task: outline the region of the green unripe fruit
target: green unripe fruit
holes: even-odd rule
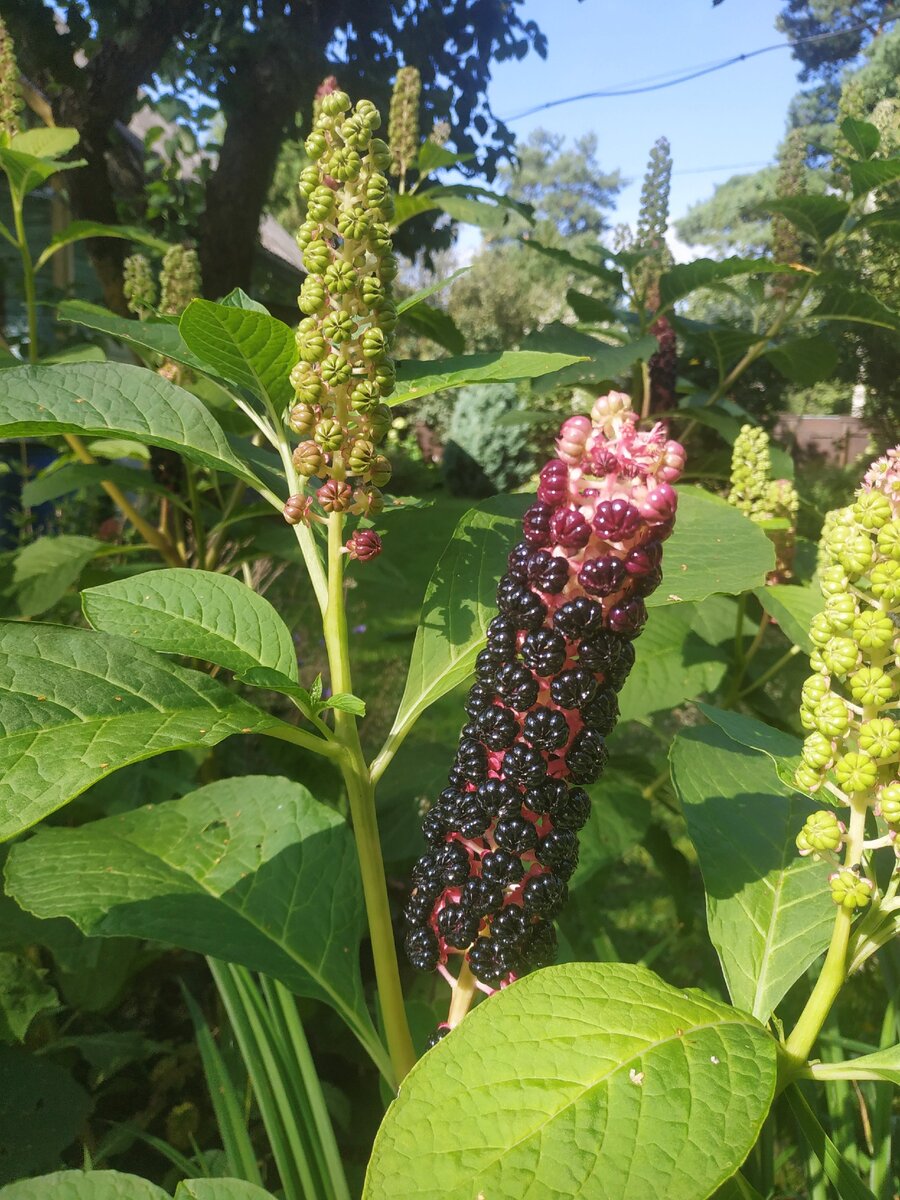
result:
[[[310,435],[315,427],[318,415],[314,407],[310,403],[301,402],[293,406],[289,413],[289,426],[294,433],[302,438]]]
[[[319,327],[313,318],[305,318],[298,326],[295,337],[300,357],[304,362],[311,363],[319,362],[326,355],[326,344]]]
[[[339,214],[337,225],[338,231],[342,237],[352,240],[361,240],[367,236],[371,222],[368,212],[357,204]]]
[[[900,752],[900,726],[889,718],[874,718],[861,725],[858,734],[858,743],[861,750],[869,754],[871,758],[880,764],[892,759]]]
[[[311,165],[306,167],[301,171],[299,179],[298,188],[300,192],[305,198],[309,198],[315,190],[320,184],[320,174],[319,169],[315,166]]]
[[[328,314],[325,318],[322,326],[324,336],[338,346],[352,338],[355,328],[355,323],[351,314],[343,309]]]
[[[818,673],[807,678],[803,685],[801,695],[803,705],[814,710],[827,694],[831,691],[828,679]]]
[[[833,637],[820,652],[822,660],[830,673],[843,676],[851,671],[857,666],[859,659],[859,648],[852,639],[843,637]]]
[[[383,281],[389,283],[395,280],[399,271],[399,265],[396,256],[391,253],[387,253],[381,256],[378,267],[379,273]]]
[[[372,132],[366,122],[355,116],[347,119],[340,130],[346,146],[361,154],[366,151],[372,136]]]
[[[871,570],[870,577],[871,592],[876,598],[881,599],[892,605],[900,604],[900,561],[890,559],[879,563]]]
[[[896,629],[891,619],[887,614],[873,610],[868,610],[860,615],[855,621],[853,627],[853,637],[862,650],[876,653],[889,648],[896,633]]]
[[[303,250],[319,237],[319,227],[317,223],[312,221],[305,221],[299,228],[295,239],[300,249]]]
[[[824,568],[819,574],[819,585],[823,595],[827,597],[835,596],[846,592],[849,585],[849,579],[841,566],[835,563]]]
[[[382,222],[372,222],[369,233],[369,245],[371,249],[376,255],[380,256],[391,252],[392,248],[392,240],[390,230],[386,224]]]
[[[392,421],[392,414],[390,408],[385,405],[381,404],[367,416],[372,440],[378,443],[382,441],[391,427]]]
[[[344,431],[340,423],[333,418],[322,418],[316,425],[314,435],[315,442],[322,450],[330,453],[340,450],[343,444]]]
[[[387,177],[379,173],[373,173],[366,182],[366,200],[367,204],[373,207],[379,207],[390,194],[390,189]]]
[[[352,181],[359,176],[362,165],[361,159],[358,152],[348,147],[334,149],[327,161],[327,173],[337,180],[343,182]]]
[[[316,239],[308,244],[303,251],[303,261],[305,269],[310,273],[322,275],[331,260],[331,249],[326,242]]]
[[[368,127],[372,132],[381,127],[381,116],[376,106],[370,100],[363,99],[358,101],[355,107],[355,113]]]
[[[367,307],[372,308],[376,308],[386,300],[386,291],[385,286],[377,276],[367,275],[362,280],[362,298]]]
[[[804,762],[815,771],[820,772],[827,769],[830,765],[833,757],[833,753],[831,740],[818,732],[813,732],[805,739],[801,753]]]
[[[815,615],[810,624],[809,636],[814,645],[820,648],[825,646],[831,639],[836,632],[830,620],[827,612],[822,612]]]
[[[868,707],[880,708],[889,702],[893,694],[893,685],[891,679],[881,668],[870,666],[862,668],[853,674],[849,681],[849,686],[852,697],[858,704]]]
[[[381,222],[388,222],[392,220],[395,214],[395,205],[393,196],[389,191],[384,197],[379,204],[370,206],[370,211],[375,219]]]
[[[342,260],[336,260],[329,265],[324,274],[324,283],[330,292],[340,295],[346,294],[356,286],[358,279],[358,273],[351,264]]]
[[[825,773],[814,769],[805,763],[801,762],[794,772],[794,782],[796,787],[808,793],[814,793],[821,788],[825,780]]]
[[[335,206],[335,192],[329,187],[322,185],[316,188],[309,198],[308,203],[308,214],[311,219],[320,222],[326,220]]]
[[[376,452],[374,444],[365,438],[358,438],[354,443],[347,460],[350,472],[354,475],[363,476],[368,473],[376,457]]]
[[[376,365],[375,376],[375,380],[378,386],[382,396],[387,396],[393,391],[396,381],[396,370],[393,363],[389,359],[384,359]]]
[[[832,899],[841,907],[850,911],[864,907],[869,903],[874,887],[872,881],[860,875],[850,867],[844,867],[830,876],[829,883]]]
[[[381,399],[381,392],[376,383],[366,378],[356,385],[350,395],[351,404],[355,411],[362,413],[372,412],[379,406]]]
[[[330,117],[336,117],[343,113],[348,111],[351,107],[351,101],[349,96],[344,92],[339,90],[335,90],[323,96],[321,100],[321,112]]]
[[[883,493],[873,490],[859,495],[852,507],[853,514],[858,523],[867,530],[878,530],[892,519],[892,511],[890,501]]]
[[[321,368],[322,379],[327,384],[333,387],[338,387],[347,383],[351,376],[352,367],[349,361],[339,354],[330,354],[322,361]]]
[[[877,800],[877,810],[884,820],[891,825],[900,824],[900,782],[892,782],[885,785],[879,790]]]
[[[369,156],[378,172],[387,172],[390,168],[392,160],[391,150],[387,144],[383,139],[373,137],[369,145]]]
[[[861,530],[847,530],[843,543],[836,557],[851,578],[858,577],[867,571],[874,557],[874,547],[871,538]]]
[[[319,446],[313,441],[307,440],[298,445],[293,452],[292,459],[294,467],[301,476],[308,478],[321,475],[326,465],[324,456]]]
[[[878,530],[877,538],[877,546],[879,554],[883,557],[900,563],[900,519],[895,519]]]
[[[820,733],[829,738],[843,737],[849,726],[849,712],[845,702],[838,696],[832,693],[824,697],[816,709],[810,713],[813,725]]]
[[[796,840],[796,844],[801,855],[829,853],[836,853],[841,847],[845,828],[832,810],[820,810],[810,815]]]
[[[392,473],[391,465],[388,459],[383,455],[377,455],[370,469],[370,479],[373,485],[380,488],[386,485],[390,480]]]
[[[298,299],[298,305],[301,311],[308,315],[313,315],[321,311],[325,304],[325,290],[318,278],[308,275],[303,282]]]
[[[854,596],[847,594],[831,595],[826,601],[825,614],[834,633],[844,633],[851,628],[858,611],[858,606]]]
[[[379,327],[371,327],[365,331],[362,338],[361,345],[363,355],[367,360],[376,361],[383,359],[386,353],[386,338],[384,333]]]
[[[398,316],[396,307],[391,301],[386,301],[376,312],[373,318],[377,324],[385,333],[389,334],[396,328],[398,321]]]
[[[310,405],[317,404],[321,397],[322,391],[322,381],[315,373],[306,362],[300,362],[292,369],[290,379],[298,401]]]
[[[314,130],[305,140],[304,146],[307,156],[314,162],[321,158],[325,153],[328,147],[328,144],[324,134],[318,130]]]
[[[878,775],[877,765],[869,755],[862,751],[856,752],[851,751],[840,758],[834,767],[834,774],[840,786],[849,794],[855,794],[868,791],[876,785]]]

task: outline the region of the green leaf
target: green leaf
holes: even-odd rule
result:
[[[699,859],[707,896],[707,918],[710,937],[717,951],[733,1003],[766,1021],[788,990],[827,946],[834,921],[834,906],[827,886],[828,864],[799,857],[794,840],[815,806],[781,783],[768,756],[738,745],[718,728],[690,729],[676,737],[671,754],[672,776]]]
[[[724,710],[699,702],[697,706],[709,720],[715,724],[732,740],[743,746],[760,751],[770,757],[776,765],[782,762],[799,762],[801,743],[796,737],[766,725],[761,722],[730,710]]]
[[[755,589],[754,593],[767,613],[776,621],[786,636],[808,656],[813,652],[813,646],[809,636],[810,623],[814,617],[824,609],[824,601],[818,588],[810,585],[774,585]]]
[[[534,207],[526,202],[519,201],[508,195],[469,183],[452,184],[429,188],[425,195],[431,200],[436,201],[439,206],[452,215],[450,203],[457,199],[469,201],[487,201],[480,206],[487,209],[504,209],[514,213],[530,223],[534,224]]]
[[[255,1184],[235,1179],[212,1178],[214,1179],[203,1179],[181,1180],[175,1194],[175,1200],[274,1200],[272,1194]]]
[[[27,482],[22,491],[22,504],[27,507],[36,507],[42,504],[83,489],[98,490],[103,480],[113,483],[126,491],[144,491],[170,496],[168,489],[155,481],[150,471],[116,465],[85,464],[78,462],[69,462]]]
[[[260,302],[252,298],[239,287],[235,287],[220,302],[221,306],[256,312],[265,315],[270,315],[268,308]]]
[[[624,772],[613,768],[605,771],[600,782],[588,788],[592,803],[589,820],[579,835],[580,851],[578,867],[569,885],[571,891],[588,881],[602,868],[620,860],[625,852],[644,837],[651,821],[651,806],[640,785]]]
[[[872,1192],[865,1186],[825,1132],[805,1098],[796,1086],[792,1085],[785,1090],[785,1099],[797,1124],[799,1132],[821,1165],[827,1179],[832,1183],[840,1200],[877,1200]]]
[[[881,134],[876,126],[868,122],[850,117],[846,117],[840,124],[841,131],[855,153],[864,159],[868,159],[878,150],[881,140]]]
[[[276,776],[248,776],[219,781],[178,799],[71,829],[45,829],[11,849],[6,868],[7,890],[23,908],[44,919],[64,915],[90,937],[128,936],[158,941],[242,965],[281,980],[296,993],[330,1003],[368,1048],[375,1041],[363,994],[358,958],[364,913],[353,839],[343,819],[298,784]]]
[[[577,361],[577,357],[567,354],[519,351],[485,353],[462,357],[431,361],[412,361],[400,363],[398,371],[398,391],[388,399],[393,407],[442,390],[463,387],[471,384],[536,378],[557,371]]]
[[[422,143],[419,149],[415,166],[419,173],[424,176],[437,169],[453,166],[469,160],[472,156],[471,154],[459,155],[443,146],[439,146],[429,139]]]
[[[0,840],[6,840],[29,828],[114,770],[172,749],[212,745],[237,732],[261,732],[279,727],[279,721],[248,704],[204,674],[186,670],[125,639],[74,628],[0,622]]]
[[[472,268],[468,266],[457,269],[449,276],[415,292],[398,303],[397,308],[398,314],[403,314],[416,305],[450,285],[457,279],[468,272]]]
[[[548,246],[526,236],[522,239],[522,243],[526,248],[531,249],[565,267],[601,280],[614,288],[618,293],[622,287],[622,276],[620,272],[606,266],[602,263],[576,256],[570,252],[561,248]],[[597,251],[606,257],[615,258],[599,247]]]
[[[179,330],[186,345],[217,373],[236,385],[247,388],[259,397],[267,400],[279,411],[292,403],[294,394],[289,375],[297,360],[297,349],[293,331],[286,324],[267,314],[250,309],[195,299],[188,306],[179,322]]]
[[[74,127],[45,126],[18,132],[14,135],[10,144],[15,151],[41,158],[56,158],[69,152],[80,142],[80,135]]]
[[[0,1190],[0,1200],[170,1200],[169,1193],[140,1177],[111,1170],[82,1172],[78,1170],[58,1172],[33,1179],[23,1179]]]
[[[36,154],[25,150],[23,141],[16,139],[14,143],[16,148],[0,148],[0,168],[6,173],[12,192],[20,205],[27,194],[44,183],[57,173],[78,168],[85,165],[85,160],[62,161],[54,158]],[[31,131],[43,133],[43,130]],[[21,135],[22,139],[28,135]]]
[[[509,553],[516,540],[515,532],[530,498],[526,496],[500,496],[465,513],[436,566],[426,591],[420,621],[417,629],[406,684],[389,738],[401,740],[426,708],[469,677],[479,650],[484,646],[487,626],[496,613],[496,587]]]
[[[39,270],[57,251],[75,242],[89,238],[102,237],[122,239],[148,246],[160,252],[167,251],[169,244],[140,227],[120,225],[111,225],[100,222],[83,220],[71,222],[67,227],[54,236],[38,257],[34,265],[35,270]]]
[[[861,289],[850,290],[841,288],[833,288],[826,291],[817,307],[809,313],[806,319],[815,320],[832,320],[859,323],[892,330],[900,329],[900,315],[890,309],[870,293]]]
[[[472,1200],[479,1194],[491,1200],[576,1196],[581,1200],[645,1200],[652,1195],[671,1200],[702,1200],[732,1175],[752,1147],[771,1103],[776,1077],[776,1043],[756,1021],[696,991],[671,988],[646,968],[615,963],[550,966],[514,984],[475,1009],[411,1070],[379,1129],[367,1175],[363,1200]]]
[[[900,1044],[844,1062],[824,1062],[814,1064],[811,1069],[813,1077],[818,1080],[845,1079],[886,1081],[900,1087]]]
[[[617,379],[627,372],[637,360],[648,360],[659,348],[654,336],[648,335],[621,345],[605,343],[592,336],[556,321],[526,338],[525,347],[535,350],[548,349],[552,346],[579,356],[573,364],[541,380],[535,389],[538,393],[553,391],[560,387],[587,386]]]
[[[692,604],[678,604],[652,610],[647,624],[635,646],[636,660],[618,699],[622,720],[636,719],[657,711],[671,709],[703,693],[714,691],[721,683],[728,666],[720,652],[691,630],[698,612]]]
[[[402,316],[403,323],[416,334],[427,337],[453,354],[462,354],[465,350],[465,338],[450,314],[441,309],[419,302],[411,309],[407,309]]]
[[[849,205],[834,195],[801,195],[769,200],[760,206],[761,211],[782,215],[792,224],[818,242],[823,243],[840,229],[850,210]]]
[[[207,365],[187,348],[179,332],[177,324],[166,320],[140,320],[122,317],[98,305],[78,300],[68,300],[61,303],[56,311],[59,319],[102,333],[133,346],[142,351],[161,355],[178,363],[202,372],[208,371]]]
[[[212,572],[175,568],[162,570],[86,590],[81,597],[86,618],[95,629],[129,638],[150,650],[200,659],[240,674],[254,667],[269,668],[297,680],[297,658],[290,632],[273,606],[240,580]]]
[[[875,189],[883,187],[900,179],[900,157],[851,163],[849,167],[850,178],[854,197],[857,198]]]
[[[763,531],[727,502],[696,487],[679,486],[679,501],[674,534],[664,545],[662,586],[647,600],[648,608],[668,603],[701,600],[714,593],[736,594],[763,584],[767,573],[774,568],[774,549]]]
[[[0,952],[0,1042],[23,1041],[33,1019],[39,1014],[60,1007],[55,989],[45,982],[45,972],[20,953]]]
[[[4,390],[0,398],[0,433],[7,438],[73,433],[96,437],[130,437],[145,443],[171,449],[194,462],[235,475],[258,487],[254,474],[233,454],[225,435],[203,404],[190,393],[154,372],[137,366],[109,362],[14,368],[3,373]]]
[[[829,378],[833,372],[838,360],[838,350],[833,340],[823,335],[794,339],[782,343],[767,350],[765,354],[779,372],[789,380],[803,386],[808,386]]]
[[[51,609],[77,580],[83,569],[99,551],[105,548],[104,543],[91,538],[74,535],[61,535],[57,537],[45,536],[15,552],[0,557],[0,617],[34,617]]]
[[[700,288],[709,287],[728,279],[750,274],[795,273],[795,269],[783,264],[776,264],[764,259],[732,257],[720,260],[701,258],[688,263],[678,264],[668,270],[661,276],[659,288],[660,296],[660,309],[668,308],[679,300]]]
[[[605,323],[617,321],[618,316],[611,304],[606,300],[579,292],[570,288],[566,294],[566,299],[579,321],[587,323]]]
[[[76,1139],[91,1108],[90,1098],[63,1068],[27,1052],[19,1047],[0,1045],[0,1184],[48,1170],[58,1164],[62,1152]],[[24,1200],[28,1196],[49,1200],[49,1193],[40,1187],[30,1193],[9,1187],[0,1190],[1,1200]],[[31,1186],[23,1181],[14,1188]]]

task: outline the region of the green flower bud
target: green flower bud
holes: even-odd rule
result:
[[[877,548],[880,555],[895,562],[900,562],[900,519],[895,519],[878,530],[877,539]]]
[[[797,788],[808,793],[814,793],[819,790],[825,781],[825,772],[815,770],[806,763],[801,761],[794,774],[794,783]]]
[[[867,530],[877,530],[881,528],[892,519],[892,510],[890,502],[885,495],[878,491],[860,492],[852,507],[853,514],[859,524]]]
[[[303,250],[318,238],[320,230],[318,224],[312,221],[305,221],[299,228],[295,239],[300,249]]]
[[[292,455],[292,461],[295,468],[300,475],[308,478],[322,474],[325,466],[325,459],[321,449],[314,441],[307,440],[299,444],[295,449]]]
[[[308,317],[301,321],[298,326],[295,337],[300,357],[304,362],[311,363],[319,362],[326,355],[326,345],[325,340],[315,319]]]
[[[297,400],[308,405],[317,404],[322,395],[322,381],[306,362],[302,362],[295,365],[291,372],[290,380],[294,389]]]
[[[364,332],[362,339],[361,346],[364,357],[370,360],[377,361],[383,359],[386,353],[386,338],[384,333],[379,327],[371,327]]]
[[[809,767],[818,772],[825,770],[830,766],[833,758],[832,741],[819,732],[813,732],[805,739],[801,753],[803,760]]]
[[[301,194],[308,199],[320,184],[320,172],[316,166],[311,165],[304,168],[301,172],[298,187]]]
[[[370,250],[378,256],[392,252],[392,240],[389,227],[385,223],[376,221],[371,223],[368,237]]]
[[[864,574],[868,569],[874,557],[874,547],[871,538],[861,530],[850,530],[840,529],[835,531],[832,540],[837,546],[836,559],[852,579]],[[837,533],[844,535],[838,539]]]
[[[346,119],[340,131],[346,146],[361,154],[365,153],[371,140],[372,133],[365,121],[358,117],[352,117]]]
[[[391,153],[390,149],[385,142],[381,139],[373,137],[369,145],[368,153],[376,169],[381,172],[387,171],[391,165]]]
[[[834,853],[840,850],[846,829],[832,810],[819,810],[809,816],[796,840],[796,844],[801,855]]]
[[[157,296],[156,283],[149,260],[142,254],[135,254],[126,258],[123,265],[123,290],[129,311],[143,319],[150,315],[155,308]],[[2,22],[0,22],[0,45],[2,45]]]
[[[367,236],[371,223],[371,219],[368,212],[357,204],[341,213],[338,218],[337,225],[338,231],[342,237],[352,240],[361,240]]]
[[[301,437],[306,437],[312,433],[319,416],[316,409],[308,403],[302,402],[291,407],[289,414],[289,426],[294,433]]]
[[[329,264],[331,251],[327,243],[320,239],[316,239],[308,244],[303,252],[303,261],[305,269],[309,272],[321,275]]]
[[[369,129],[374,132],[381,127],[381,117],[379,112],[375,105],[370,101],[366,99],[362,99],[357,102],[354,110],[356,115],[365,122]]]
[[[392,474],[392,469],[389,460],[383,455],[377,455],[371,466],[369,474],[371,482],[377,487],[381,488],[389,482]]]
[[[340,345],[349,340],[353,336],[355,329],[354,319],[350,313],[344,310],[338,310],[328,314],[325,318],[322,326],[324,336],[336,345]]]
[[[373,411],[367,415],[372,440],[379,444],[391,428],[392,416],[390,408],[382,404]]]
[[[406,66],[397,71],[389,112],[389,139],[394,172],[402,177],[417,155],[419,136],[419,112],[421,81],[419,71],[414,66]]]
[[[338,387],[347,383],[351,376],[352,367],[349,361],[339,354],[331,354],[322,360],[321,373],[323,381],[330,386]]]
[[[0,133],[5,134],[7,139],[11,139],[19,130],[19,115],[22,105],[19,89],[19,71],[16,59],[14,43],[2,19],[0,19]]]
[[[374,411],[381,403],[381,392],[377,384],[373,381],[366,379],[356,385],[350,395],[351,404],[355,411],[363,413]]]
[[[321,100],[321,109],[322,113],[329,117],[336,117],[343,113],[348,111],[351,107],[351,101],[348,95],[344,92],[339,90],[335,90],[323,96]]]
[[[315,442],[323,450],[327,452],[334,452],[340,450],[343,444],[344,436],[344,431],[340,423],[333,418],[323,418],[317,422],[314,433]]]
[[[830,673],[842,676],[850,672],[857,666],[860,656],[858,647],[852,639],[843,637],[833,637],[820,652],[822,660]]]
[[[825,614],[834,633],[843,633],[850,629],[858,613],[858,605],[854,596],[846,593],[831,595],[826,601]]]
[[[889,825],[900,825],[900,781],[887,783],[878,790],[876,811]]]
[[[874,610],[868,610],[860,615],[853,623],[853,637],[863,651],[878,652],[888,649],[891,645],[897,631],[891,618],[885,613]]]
[[[860,725],[858,736],[858,742],[860,749],[870,755],[872,759],[881,764],[890,760],[900,753],[900,726],[889,718],[874,718]]]
[[[333,189],[323,184],[315,188],[308,201],[308,213],[310,218],[318,222],[326,220],[334,208],[336,196]]]
[[[387,178],[381,173],[372,173],[366,182],[366,203],[372,207],[380,207],[391,193]]]
[[[864,907],[868,904],[875,886],[872,881],[860,875],[853,868],[843,867],[829,877],[829,884],[832,898],[836,904],[850,911]]]
[[[314,130],[305,140],[304,147],[307,155],[311,160],[316,161],[322,157],[326,152],[328,145],[324,134],[318,130]]]
[[[298,299],[298,305],[301,311],[308,315],[313,315],[321,311],[325,304],[325,289],[317,277],[309,275],[303,281]]]
[[[825,676],[831,675],[828,669],[825,665],[818,647],[814,647],[810,655],[810,665],[813,670]]]
[[[160,274],[160,313],[173,315],[182,313],[191,301],[200,295],[201,287],[200,264],[196,250],[180,244],[169,247],[164,256]]]
[[[852,675],[849,681],[849,686],[852,697],[858,704],[868,707],[880,708],[891,700],[893,693],[893,684],[890,677],[879,667],[870,666],[861,668]]]
[[[877,766],[871,757],[862,751],[856,752],[851,751],[840,758],[837,762],[834,769],[835,776],[840,786],[850,795],[867,791],[874,787],[878,777]]]
[[[343,295],[355,288],[358,281],[358,273],[351,264],[342,260],[337,260],[329,265],[324,274],[324,282],[329,291],[338,295]]]
[[[877,598],[883,600],[892,606],[900,603],[900,561],[890,559],[879,563],[872,568],[870,575],[870,585],[872,594]]]
[[[811,713],[813,725],[819,732],[829,738],[843,737],[849,727],[849,712],[845,703],[837,694],[830,693],[822,699],[816,710]]]
[[[366,438],[357,438],[354,442],[348,457],[348,468],[352,474],[360,476],[367,475],[376,457],[376,452],[374,444]]]
[[[359,153],[348,147],[340,147],[333,150],[327,161],[327,171],[333,178],[342,182],[346,182],[356,179],[360,174],[362,163]]]

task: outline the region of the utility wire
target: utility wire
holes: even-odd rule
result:
[[[866,21],[857,25],[833,32],[808,35],[790,41],[776,43],[747,52],[710,64],[690,68],[687,73],[658,82],[633,81],[613,89],[591,91],[542,103],[507,118],[506,122],[515,121],[558,106],[588,99],[621,97],[657,91],[681,84],[719,71],[736,64],[780,49],[790,49],[801,44],[828,40],[858,33],[869,25]],[[882,23],[886,24],[900,16],[900,9],[884,15]]]

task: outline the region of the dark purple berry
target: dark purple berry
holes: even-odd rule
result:
[[[502,662],[509,661],[515,657],[517,650],[517,630],[514,624],[503,616],[495,616],[489,624],[487,632],[487,650]]]
[[[569,484],[569,473],[565,463],[558,459],[549,461],[542,469],[540,473],[540,481],[537,493],[539,501],[550,506],[555,507],[564,502],[568,496]]]
[[[567,880],[573,872],[578,860],[578,838],[572,830],[553,828],[541,839],[536,850],[536,858],[541,864],[550,868],[563,880]]]
[[[542,756],[538,751],[519,741],[504,753],[502,765],[503,774],[508,778],[522,783],[529,787],[538,784],[546,775],[546,765]]]
[[[635,597],[614,606],[608,614],[609,629],[629,637],[637,636],[647,619],[647,611],[642,599]]]
[[[500,668],[497,673],[497,690],[501,698],[510,706],[518,711],[522,711],[533,706],[538,696],[539,686],[530,671],[521,664],[509,663]]]
[[[636,506],[623,499],[615,499],[610,501],[602,501],[597,507],[594,522],[594,528],[598,535],[608,541],[616,543],[624,541],[632,537],[644,522]]]
[[[434,900],[417,893],[409,897],[403,910],[403,918],[406,925],[413,927],[422,927],[426,925],[431,915]]]
[[[467,948],[477,936],[481,921],[479,917],[461,904],[448,904],[438,913],[437,924],[439,934],[450,947],[462,950]]]
[[[560,710],[539,706],[526,714],[523,729],[524,737],[538,750],[552,751],[560,748],[569,740],[570,730],[565,716]]]
[[[470,691],[466,701],[466,714],[473,719],[493,701],[494,693],[492,689],[476,682]]]
[[[639,577],[655,571],[660,567],[662,555],[662,547],[659,542],[650,540],[642,546],[631,549],[626,556],[624,563],[628,576]]]
[[[518,966],[519,959],[512,946],[498,943],[492,937],[478,939],[468,952],[468,959],[471,970],[478,980],[489,985],[498,984]]]
[[[480,917],[496,911],[500,907],[503,897],[503,892],[500,886],[483,878],[473,877],[464,884],[460,897],[460,904]]]
[[[531,506],[525,513],[523,519],[523,537],[533,547],[543,547],[548,545],[550,541],[550,523],[552,512],[551,507],[539,501]]]
[[[439,961],[440,955],[439,947],[436,935],[430,927],[424,927],[418,929],[410,930],[405,939],[405,949],[410,962],[415,969],[426,971],[433,970]]]
[[[488,649],[484,649],[476,657],[474,670],[477,681],[493,689],[496,671],[503,664],[503,660]]]
[[[611,555],[588,560],[583,564],[579,573],[579,581],[584,590],[593,595],[603,597],[610,596],[619,590],[625,577],[625,568],[621,559]]]
[[[562,634],[550,629],[542,628],[528,634],[523,641],[521,652],[525,665],[539,675],[545,677],[558,672],[564,665],[567,653],[566,639]]]
[[[598,442],[590,452],[590,461],[592,473],[597,476],[619,473],[620,465],[614,453]]]
[[[518,582],[525,583],[528,579],[528,562],[535,548],[527,542],[522,542],[517,544],[508,556],[507,565],[508,574]]]
[[[464,801],[460,809],[455,828],[467,839],[481,837],[486,831],[490,824],[491,819],[478,802],[476,798],[477,793],[470,793]]]
[[[449,829],[444,817],[444,813],[439,805],[435,805],[425,813],[422,823],[423,835],[427,844],[432,847],[438,846],[444,839]]]
[[[527,928],[527,918],[521,906],[514,904],[509,904],[502,908],[491,921],[491,934],[498,943],[515,945],[524,938]]]
[[[524,874],[524,868],[518,856],[504,849],[499,849],[485,855],[481,862],[482,878],[502,887],[519,882]]]
[[[466,781],[477,784],[486,778],[488,770],[487,751],[482,743],[473,739],[462,739],[459,744],[454,767],[458,768]]]
[[[520,731],[519,723],[513,711],[500,705],[493,705],[481,714],[479,718],[479,735],[491,750],[501,750],[506,749],[514,743]]]
[[[537,813],[548,813],[552,816],[557,806],[564,802],[568,794],[568,787],[563,781],[557,778],[548,777],[535,787],[527,791],[524,800],[525,806],[531,811]]]
[[[548,594],[559,594],[565,587],[569,578],[569,566],[567,561],[564,557],[550,554],[547,550],[535,550],[530,558],[528,568],[528,582],[540,592]]]
[[[648,596],[656,590],[662,581],[663,576],[661,568],[657,568],[635,579],[633,593],[636,597],[643,597]]]
[[[585,597],[580,597],[568,602],[555,612],[553,622],[554,628],[571,640],[591,637],[603,629],[603,610],[600,604]]]
[[[591,807],[591,801],[586,791],[579,787],[568,790],[567,794],[555,808],[552,812],[552,819],[556,828],[578,831],[585,825],[590,815]]]
[[[556,509],[551,517],[550,526],[551,540],[569,551],[577,551],[585,547],[590,539],[591,533],[590,527],[580,511],[566,507]]]
[[[466,849],[458,842],[452,841],[446,843],[433,854],[437,870],[440,871],[445,886],[456,886],[468,879],[470,872],[470,861]]]
[[[494,833],[494,838],[498,847],[512,854],[519,855],[524,854],[534,849],[537,841],[535,826],[529,821],[522,817],[511,816],[502,818],[497,822]]]
[[[522,797],[519,789],[512,781],[492,778],[479,785],[475,794],[481,807],[492,817],[510,815],[521,815]]]
[[[551,697],[556,704],[563,708],[581,708],[592,699],[597,689],[597,683],[592,673],[581,666],[562,671],[551,683]]]
[[[581,709],[581,716],[585,723],[597,729],[599,733],[605,737],[611,733],[617,722],[619,714],[619,707],[616,693],[612,687],[604,687],[599,689],[592,700]]]
[[[539,921],[529,927],[519,949],[522,963],[528,969],[536,969],[551,965],[556,961],[558,950],[557,936],[554,928],[549,922]]]
[[[460,735],[461,738],[478,740],[479,734],[478,725],[468,722],[462,729]]]
[[[564,882],[548,871],[530,878],[523,890],[523,901],[526,911],[546,917],[551,917],[557,914],[564,906],[568,893],[568,888]]]
[[[608,752],[603,738],[597,730],[586,726],[576,736],[566,756],[566,763],[569,768],[573,783],[594,783],[601,773],[608,757]]]
[[[440,1042],[450,1031],[450,1027],[445,1024],[441,1024],[430,1034],[426,1042],[426,1050],[430,1050]]]

